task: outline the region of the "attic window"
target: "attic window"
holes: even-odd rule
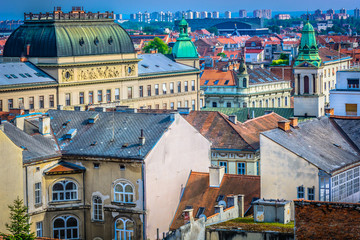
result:
[[[108,40],[109,45],[111,45],[113,43],[113,39],[111,35]]]
[[[15,78],[19,78],[14,74],[11,74],[10,73],[11,77]]]
[[[159,67],[159,65],[154,65],[157,67]]]
[[[171,64],[167,64],[171,67],[174,65]]]
[[[122,148],[124,148],[128,147],[128,143],[124,143],[122,146]]]
[[[97,141],[95,141],[91,143],[90,146],[96,146],[97,145]]]
[[[30,74],[26,73],[24,74],[28,77],[32,77]]]
[[[149,66],[144,64],[141,64],[141,66],[145,68],[149,68]]]
[[[224,199],[224,195],[219,195],[217,198],[216,202],[218,202]]]
[[[188,205],[184,207],[186,208],[184,209],[193,209],[193,206]]]
[[[35,73],[36,76],[41,77],[45,77],[45,75],[41,73]]]
[[[121,164],[120,166],[120,170],[124,171],[126,169],[125,165]]]
[[[12,78],[10,75],[6,74],[4,76],[9,79],[13,79]]]
[[[19,75],[24,78],[27,78],[25,75],[20,73]]]
[[[94,169],[99,169],[100,165],[100,163],[93,163],[94,167]]]
[[[225,85],[228,85],[229,81],[230,80],[226,80],[225,83]]]
[[[24,146],[20,146],[20,148],[24,149],[22,150],[26,150],[28,149]]]
[[[82,46],[86,43],[85,42],[82,36],[79,40],[79,45]]]
[[[71,120],[67,120],[66,122],[61,125],[64,127],[65,127],[69,124]]]
[[[201,217],[199,216],[202,215],[204,213],[205,209],[204,207],[199,207],[198,211],[195,217],[197,218]]]
[[[209,81],[210,80],[206,80],[204,84],[207,85]]]
[[[65,138],[68,139],[73,139],[77,133],[77,129],[71,129],[66,133]]]
[[[98,37],[95,37],[94,42],[95,45],[97,46],[99,44],[99,40]]]

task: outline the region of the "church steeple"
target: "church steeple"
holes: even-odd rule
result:
[[[318,52],[318,47],[316,41],[315,32],[313,27],[308,20],[306,24],[304,26],[302,30],[302,35],[300,44],[299,49],[299,54],[296,60],[294,65],[295,67],[300,65],[305,62],[309,63],[315,66],[316,67],[320,67],[321,63],[321,59]]]

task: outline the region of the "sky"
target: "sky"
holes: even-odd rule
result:
[[[272,11],[290,12],[293,11],[312,11],[318,9],[326,10],[330,8],[337,10],[341,8],[352,10],[357,7],[360,8],[360,0],[271,0],[226,0],[222,1],[216,0],[201,0],[197,1],[191,0],[156,0],[152,1],[148,0],[133,0],[129,1],[121,0],[37,0],[14,0],[14,2],[7,0],[1,0],[0,15],[0,19],[23,19],[23,12],[40,12],[53,11],[54,6],[61,6],[64,11],[70,11],[72,6],[84,6],[85,10],[94,12],[101,11],[113,11],[119,13],[127,14],[139,11],[174,11],[190,10],[197,11],[212,11],[216,10],[222,12],[228,10],[236,12],[240,9],[246,9],[249,13],[255,9],[272,9]]]

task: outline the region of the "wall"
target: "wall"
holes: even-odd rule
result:
[[[0,163],[1,167],[0,174],[0,180],[1,184],[0,193],[0,232],[8,233],[5,227],[5,223],[10,223],[10,211],[7,205],[12,205],[14,200],[18,197],[23,200],[26,205],[26,201],[24,198],[24,180],[23,175],[24,175],[22,159],[22,149],[15,145],[5,134],[1,129],[0,132]]]
[[[253,152],[239,151],[241,152],[227,152],[215,150],[212,150],[211,159],[211,164],[219,166],[219,162],[223,161],[227,162],[227,173],[232,174],[238,174],[237,170],[238,170],[237,162],[238,163],[245,163],[245,174],[248,175],[258,175],[257,167],[257,163],[259,160],[259,156]]]
[[[294,239],[294,234],[285,233],[273,232],[248,232],[243,230],[231,229],[232,230],[226,229],[206,229],[206,240],[290,240]]]
[[[190,171],[207,172],[210,165],[210,142],[206,139],[182,117],[178,116],[177,118],[165,133],[154,148],[150,153],[145,160],[146,207],[147,211],[146,222],[146,233],[148,239],[156,239],[156,229],[159,228],[160,236],[164,232],[168,232],[170,224],[177,208],[180,198],[181,193],[186,184]]]
[[[360,91],[331,91],[330,94],[330,107],[335,109],[334,110],[334,115],[343,116],[347,116],[346,109],[346,104],[357,104],[357,115],[355,116],[360,116]]]
[[[295,95],[294,98],[294,116],[305,116],[306,113],[307,115],[308,116],[317,117],[322,116],[324,115],[325,103],[325,96],[323,95]]]

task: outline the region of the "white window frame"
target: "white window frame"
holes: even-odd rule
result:
[[[36,222],[36,236],[39,237],[43,237],[43,222]]]
[[[35,182],[34,189],[35,189],[34,191],[35,195],[34,193],[35,197],[35,205],[41,204],[41,182],[37,182],[36,184]]]
[[[135,197],[134,192],[134,188],[130,183],[126,182],[119,182],[115,184],[114,189],[114,202],[125,203],[134,203],[134,199]],[[127,187],[129,186],[131,187],[131,191],[126,191],[126,187]],[[122,192],[121,190],[117,190],[117,186],[121,186],[122,188]]]
[[[75,181],[67,180],[64,180],[56,182],[52,185],[52,201],[56,202],[63,201],[71,201],[78,200],[78,186],[76,182]],[[70,184],[68,183],[72,183],[75,185],[75,189],[67,190],[66,189],[67,184]],[[63,186],[63,190],[55,190],[53,189],[56,184],[60,184]],[[68,200],[66,196],[68,192],[70,197]],[[54,200],[54,194],[58,195],[57,196],[57,199]]]
[[[103,221],[104,220],[103,211],[103,201],[101,197],[97,195],[93,196],[93,220],[99,221]]]

